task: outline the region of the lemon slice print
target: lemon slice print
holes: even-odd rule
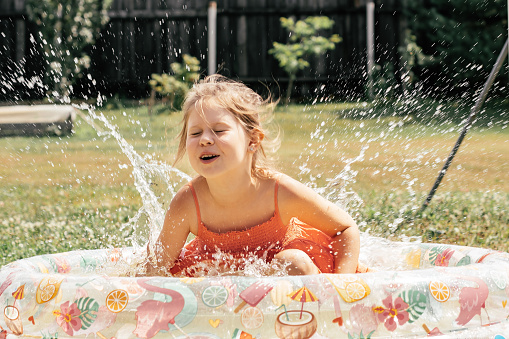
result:
[[[36,303],[42,304],[47,302],[54,298],[57,294],[63,279],[59,279],[54,277],[46,277],[42,279],[37,288],[36,295]]]
[[[367,293],[365,288],[361,283],[357,282],[350,282],[346,287],[346,292],[347,296],[354,300],[359,300],[365,297]]]
[[[228,292],[226,288],[222,286],[217,286],[213,285],[215,286],[210,286],[205,289],[202,293],[202,300],[205,305],[213,308],[218,307],[224,304],[227,300],[228,296]]]
[[[43,290],[42,288],[40,295],[40,299],[42,302],[42,303],[46,302],[50,300],[54,297],[56,293],[56,289],[55,285],[47,285]]]
[[[364,280],[358,277],[352,276],[343,277],[334,279],[329,279],[338,293],[344,301],[349,303],[358,301],[368,296],[371,292],[370,288]]]
[[[128,303],[129,299],[128,293],[125,291],[120,289],[116,289],[109,293],[106,298],[106,305],[108,309],[109,310],[114,313],[118,313],[124,310]]]

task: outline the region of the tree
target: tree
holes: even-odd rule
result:
[[[43,81],[47,91],[51,91],[54,96],[66,98],[73,93],[73,86],[79,77],[83,77],[83,70],[90,67],[90,58],[85,51],[85,48],[95,43],[101,29],[109,20],[106,10],[113,0],[26,0],[28,18],[38,26],[38,33],[36,37],[31,37],[31,43],[39,42],[45,58],[46,68]]]
[[[309,66],[309,62],[305,59],[313,55],[319,55],[335,48],[335,44],[343,40],[336,34],[326,37],[319,35],[320,31],[332,28],[334,21],[325,16],[314,16],[301,20],[295,21],[291,18],[281,18],[281,24],[289,33],[289,42],[285,44],[274,42],[273,48],[268,51],[278,60],[280,66],[289,76],[289,81],[286,96],[286,101],[289,102],[293,85],[298,71],[302,70]]]
[[[473,0],[417,0],[407,2],[407,12],[409,28],[416,37],[416,43],[422,47],[422,52],[433,57],[433,63],[429,63],[416,67],[415,73],[426,85],[431,93],[437,94],[441,91],[448,94],[452,92],[461,95],[466,92],[481,88],[488,76],[503,46],[507,36],[507,0],[491,0],[487,1]],[[507,73],[503,69],[498,78],[503,88],[507,83]]]

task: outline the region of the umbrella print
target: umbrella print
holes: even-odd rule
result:
[[[293,300],[301,302],[302,304],[300,315],[300,318],[302,318],[303,309],[305,301],[306,302],[313,302],[318,301],[318,299],[312,292],[308,290],[306,286],[303,287],[289,294],[288,296]]]
[[[15,299],[13,306],[15,306],[16,300],[19,300],[24,299],[24,294],[25,284],[24,284],[19,287],[18,288],[15,292],[12,293],[12,295]]]

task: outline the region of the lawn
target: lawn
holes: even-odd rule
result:
[[[321,194],[345,207],[356,219],[362,230],[371,234],[398,239],[411,237],[427,241],[486,247],[509,252],[509,124],[509,102],[500,100],[487,103],[480,118],[469,132],[429,207],[422,213],[417,213],[459,134],[461,121],[468,115],[470,103],[416,100],[376,106],[364,103],[324,103],[309,105],[277,106],[270,129],[275,134],[280,131],[281,146],[277,154],[276,167],[318,190]],[[0,138],[0,265],[25,257],[41,254],[73,250],[125,246],[144,241],[148,230],[142,225],[135,230],[135,217],[143,202],[135,186],[133,165],[103,121],[93,120],[96,130],[90,125],[87,111],[83,110],[77,120],[74,135],[68,137]],[[131,106],[112,109],[97,109],[95,113],[102,114],[141,158],[136,161],[159,166],[173,163],[181,117],[177,112],[149,116],[145,106]],[[192,171],[185,160],[176,167],[192,176]],[[158,195],[168,200],[170,193],[156,189]],[[171,187],[178,188],[183,181],[172,180]]]

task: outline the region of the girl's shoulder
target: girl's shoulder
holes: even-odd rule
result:
[[[206,180],[203,176],[196,176],[190,181],[185,185],[181,188],[184,190],[189,193],[190,193],[192,197],[198,191],[202,192],[207,189],[208,189],[208,186]]]
[[[172,200],[173,201],[180,204],[188,202],[193,200],[192,187],[191,189],[192,184],[192,180],[190,182],[182,186],[175,194]]]
[[[281,210],[292,211],[291,213],[298,211],[304,211],[309,209],[311,210],[328,206],[330,203],[313,189],[287,175],[282,174],[279,181],[278,198],[279,205]]]
[[[277,178],[279,185],[279,194],[284,198],[289,198],[293,197],[296,198],[303,195],[307,196],[317,194],[313,190],[300,182],[285,174],[280,173]]]
[[[191,187],[193,181],[181,187],[177,192],[171,201],[169,208],[167,213],[173,218],[189,221],[189,225],[195,225],[197,220],[195,200],[194,195]],[[191,229],[192,233],[194,231],[196,230]]]
[[[198,196],[206,190],[208,190],[208,186],[205,178],[201,176],[196,176],[190,181],[186,184],[181,187],[178,191],[174,197],[174,199],[178,199],[178,201],[190,206],[194,208],[195,203]]]

